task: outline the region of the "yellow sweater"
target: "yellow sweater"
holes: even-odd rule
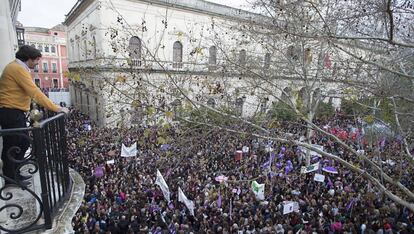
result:
[[[37,103],[49,110],[57,112],[60,107],[56,105],[45,95],[42,92],[34,83],[28,70],[27,70],[21,65],[15,61],[13,61],[7,65],[4,69],[2,74],[0,78],[0,107],[23,110],[25,112],[30,110],[30,106],[31,98]]]

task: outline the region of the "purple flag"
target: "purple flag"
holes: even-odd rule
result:
[[[352,198],[348,204],[347,203],[346,210],[349,211],[351,209],[354,204],[356,200],[355,198]]]
[[[288,159],[287,164],[285,167],[285,174],[287,174],[291,171],[293,170],[293,165],[291,161],[289,160]]]
[[[328,176],[328,183],[327,184],[329,188],[333,188],[333,184],[330,178]]]
[[[322,172],[323,171],[334,174],[338,174],[338,172],[336,168],[329,166],[325,166],[327,167],[322,168]]]
[[[97,167],[96,167],[94,171],[95,171],[95,176],[98,178],[102,177],[104,174],[104,172],[103,167],[99,166]]]
[[[219,195],[217,200],[217,204],[218,208],[221,208],[222,204],[222,198],[221,193],[219,190]]]
[[[171,201],[168,205],[169,209],[174,210],[174,206],[172,202]]]
[[[317,161],[321,158],[317,157],[314,157],[313,156],[312,161]]]
[[[279,161],[276,165],[276,166],[279,170],[282,166],[282,165]]]

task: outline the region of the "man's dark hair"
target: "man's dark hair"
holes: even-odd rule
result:
[[[37,49],[31,46],[27,45],[23,45],[23,46],[19,48],[19,49],[15,55],[16,58],[24,62],[25,62],[30,59],[34,59],[42,57],[42,56],[41,52]]]

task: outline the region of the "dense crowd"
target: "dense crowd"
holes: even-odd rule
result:
[[[319,171],[304,174],[299,172],[304,163],[303,154],[298,146],[258,139],[248,134],[235,134],[218,129],[194,128],[184,131],[176,126],[166,130],[159,127],[139,127],[127,129],[96,128],[83,114],[73,111],[68,122],[69,155],[71,166],[83,176],[86,186],[84,200],[72,222],[75,233],[279,233],[414,233],[414,216],[413,212],[393,202],[360,174],[356,174],[334,161],[321,157],[312,157],[312,163],[320,162],[321,167],[326,166],[334,167],[338,173]],[[390,139],[378,143],[378,151],[368,149],[357,122],[352,119],[337,116],[333,119],[316,121],[318,125],[336,134],[355,149],[365,150],[365,154],[374,159],[378,157],[382,168],[388,173],[393,173],[403,163],[396,158],[386,160],[387,155],[397,156],[402,151],[399,139]],[[329,138],[315,133],[312,137],[312,143],[324,146],[325,151],[332,153],[350,161],[357,162],[357,157]],[[167,203],[160,188],[155,183],[157,169],[162,173],[171,192],[171,203]],[[412,180],[414,169],[406,164],[399,172],[400,181],[414,192]],[[307,133],[302,124],[287,123],[278,128],[299,137]],[[139,152],[137,156],[128,158],[120,157],[121,144],[130,145],[137,141]],[[182,189],[187,197],[195,202],[194,217],[184,204],[178,201],[178,186]],[[258,200],[252,191],[250,183],[254,180],[265,185],[265,200]],[[285,201],[296,201],[300,207],[293,212],[283,215],[283,206]],[[239,161],[234,158],[235,150],[241,150],[245,146],[250,148]],[[159,147],[160,132],[168,135],[168,147]],[[314,173],[324,174],[325,178],[323,182],[314,181]],[[229,178],[226,182],[218,182],[215,178],[221,174]],[[242,131],[251,131],[246,127],[234,125],[230,127]],[[114,159],[114,163],[107,162]]]

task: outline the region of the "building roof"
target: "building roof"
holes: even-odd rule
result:
[[[50,28],[36,27],[24,27],[25,31],[28,32],[45,33],[47,34],[48,33],[51,31],[55,31],[64,32],[66,31],[66,27],[64,25],[60,24],[59,24],[55,26],[49,29]]]
[[[234,18],[240,20],[251,20],[258,17],[260,18],[265,16],[243,10],[223,5],[202,0],[128,0],[135,2],[140,2],[170,7],[198,12],[205,13],[218,16],[230,18]],[[64,25],[69,25],[76,17],[79,13],[95,0],[78,0],[76,4],[72,8],[66,16],[65,20]]]
[[[24,27],[25,31],[28,32],[46,33],[50,32],[49,31],[49,29],[48,28],[38,27]]]
[[[65,32],[66,30],[66,26],[63,25],[63,24],[60,24],[56,25],[49,30],[56,31]]]

